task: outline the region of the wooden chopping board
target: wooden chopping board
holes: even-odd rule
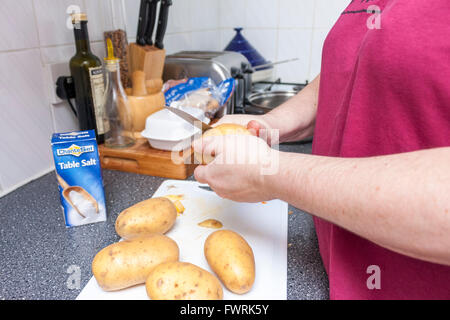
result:
[[[185,197],[181,201],[185,208],[184,214],[179,215],[173,227],[166,235],[176,241],[180,250],[180,261],[190,262],[206,270],[212,272],[204,256],[203,246],[207,237],[217,229],[198,227],[198,223],[208,219],[217,219],[223,223],[223,229],[233,230],[243,236],[252,248],[255,257],[256,275],[253,287],[248,293],[241,295],[234,294],[224,287],[224,300],[283,300],[287,298],[287,251],[288,203],[279,200],[275,200],[262,203],[240,203],[220,198],[216,193],[199,188],[200,184],[194,181],[183,181],[167,180],[158,188],[153,197],[177,194],[181,194]],[[122,290],[111,292],[103,291],[93,276],[76,299],[83,300],[148,300],[144,284]]]
[[[167,178],[184,180],[192,175],[196,166],[194,163],[193,150],[189,149],[173,154],[169,151],[158,150],[151,147],[146,139],[139,138],[132,147],[121,149],[115,149],[107,148],[103,145],[99,146],[100,159],[102,168],[107,169],[130,172]]]

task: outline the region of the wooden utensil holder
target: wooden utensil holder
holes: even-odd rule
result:
[[[153,46],[141,46],[135,43],[129,44],[130,74],[134,74],[132,73],[139,70],[145,72],[146,76],[146,80],[157,79],[162,79],[166,53],[165,49],[160,49]]]

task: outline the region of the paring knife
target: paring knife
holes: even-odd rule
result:
[[[201,189],[207,191],[214,192],[211,187],[207,186],[205,186],[199,185],[201,186],[197,186]]]
[[[156,34],[155,45],[157,48],[162,49],[164,48],[163,42],[165,33],[167,28],[168,16],[169,12],[169,8],[172,4],[172,0],[161,0],[160,9],[158,20],[158,26]]]
[[[208,130],[212,129],[213,127],[205,123],[186,112],[182,110],[171,107],[166,107],[167,109],[175,114],[195,127],[199,128],[202,132],[203,133]]]
[[[153,43],[152,38],[155,24],[156,20],[157,7],[159,0],[146,0],[148,1],[147,22],[147,23],[144,35],[144,39],[146,44],[151,46]]]

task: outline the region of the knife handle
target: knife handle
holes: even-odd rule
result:
[[[142,46],[146,44],[144,36],[145,28],[146,30],[147,21],[148,1],[149,0],[141,0],[140,6],[138,23],[136,39],[136,43]]]
[[[164,49],[163,42],[164,36],[167,28],[169,9],[169,8],[172,4],[172,0],[161,0],[160,12],[159,15],[158,22],[158,26],[156,35],[155,46],[160,49]]]
[[[156,16],[157,6],[159,0],[149,0],[149,10],[147,19],[147,24],[146,29],[144,34],[145,43],[150,46],[153,45],[152,37],[156,20]]]

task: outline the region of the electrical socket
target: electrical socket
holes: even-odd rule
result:
[[[54,105],[65,102],[59,98],[56,93],[56,85],[57,79],[61,76],[70,76],[70,70],[68,62],[62,62],[60,63],[51,63],[45,65],[45,77],[46,87],[48,91],[48,95],[50,103]]]

